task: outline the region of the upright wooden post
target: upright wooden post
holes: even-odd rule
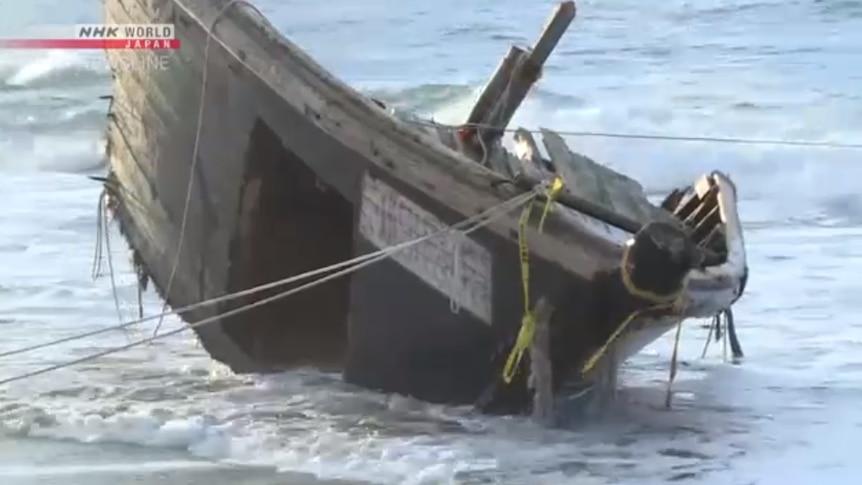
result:
[[[497,143],[530,89],[539,78],[543,66],[576,15],[576,7],[573,0],[561,2],[546,24],[538,40],[530,51],[525,52],[515,47],[511,48],[486,86],[473,108],[462,133],[462,141],[471,142],[474,149],[484,146],[488,149]],[[475,154],[482,157],[487,155],[480,150]],[[474,138],[481,135],[481,141]]]
[[[482,123],[487,114],[492,111],[496,103],[506,87],[508,80],[512,78],[515,69],[523,55],[526,54],[524,50],[516,46],[511,46],[510,49],[501,61],[493,75],[484,88],[475,102],[473,107],[467,119],[467,125]]]
[[[553,307],[546,298],[541,297],[535,307],[536,326],[533,340],[530,349],[530,370],[529,385],[533,390],[532,418],[537,423],[546,426],[554,426],[556,419],[554,405],[553,372],[550,351],[550,321],[553,311]]]

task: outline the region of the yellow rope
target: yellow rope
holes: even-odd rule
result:
[[[564,187],[564,180],[558,176],[554,178],[548,191],[548,195],[539,223],[538,230],[541,234],[547,216],[550,212],[554,202],[559,196]]]
[[[536,320],[535,315],[532,309],[529,291],[530,285],[529,246],[527,238],[527,232],[529,221],[532,211],[534,200],[530,200],[522,211],[519,221],[518,230],[518,242],[523,292],[524,312],[516,341],[508,357],[503,370],[502,376],[505,383],[510,384],[517,370],[525,352],[531,345],[535,334]],[[564,187],[563,181],[558,175],[552,182],[546,194],[546,200],[538,227],[539,233],[543,230],[544,222],[554,202]]]
[[[183,326],[117,347],[110,348],[74,359],[61,362],[11,377],[0,379],[0,386],[26,379],[143,345],[192,329],[211,324],[225,318],[262,306],[325,283],[391,257],[396,253],[434,238],[448,234],[455,230],[469,234],[485,226],[519,206],[535,199],[536,191],[520,195],[436,232],[340,263],[308,272],[275,282],[210,300],[206,303],[226,300],[244,294],[261,291],[265,287],[272,287],[298,281],[318,274],[329,273],[320,278],[240,307],[193,322]],[[124,327],[137,322],[129,322],[120,326],[101,329],[54,341],[2,353],[0,357],[12,355],[94,335],[111,329]]]
[[[586,374],[594,368],[597,363],[607,352],[610,347],[633,321],[650,311],[661,310],[668,310],[675,311],[679,308],[678,313],[682,313],[681,306],[684,287],[668,295],[661,295],[638,287],[632,280],[628,270],[628,265],[630,250],[632,246],[630,241],[624,246],[621,262],[621,279],[627,291],[634,296],[650,301],[654,305],[631,312],[620,324],[604,344],[591,355],[582,368],[582,374]]]
[[[621,263],[621,278],[624,286],[629,294],[634,296],[651,302],[655,304],[662,304],[672,302],[678,298],[681,293],[681,289],[668,295],[663,295],[638,287],[632,280],[631,275],[628,270],[629,264],[630,250],[634,241],[630,240],[624,245]]]

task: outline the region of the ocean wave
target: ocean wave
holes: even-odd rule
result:
[[[366,94],[396,108],[411,111],[418,115],[433,117],[444,122],[458,123],[465,120],[455,120],[456,116],[466,117],[474,101],[478,96],[484,84],[480,83],[470,84],[453,84],[438,83],[434,84],[422,84],[413,86],[377,88],[364,90]],[[585,103],[584,99],[578,96],[554,90],[540,86],[536,86],[530,91],[529,100],[557,109],[571,109],[582,107]]]
[[[769,207],[768,217],[777,224],[790,220],[830,225],[862,218],[862,209],[856,201],[862,169],[855,161],[856,150],[774,145],[750,145],[742,143],[702,142],[649,139],[650,134],[680,136],[825,142],[862,143],[855,133],[834,132],[835,116],[828,108],[790,122],[784,120],[785,111],[779,100],[715,91],[710,95],[669,92],[667,101],[602,99],[590,100],[588,95],[574,95],[555,90],[552,86],[540,85],[532,91],[511,122],[509,127],[549,127],[563,133],[570,147],[639,180],[650,195],[660,195],[680,186],[687,185],[703,174],[718,170],[728,173],[737,184],[742,201],[766,201]],[[395,107],[431,117],[439,122],[457,125],[465,120],[482,84],[424,84],[415,86],[369,90],[369,94]],[[615,133],[645,135],[647,139],[627,139],[571,134],[565,132]],[[818,124],[817,119],[833,118],[829,124]],[[511,135],[506,135],[503,142],[511,146]]]
[[[105,102],[95,102],[86,104],[80,103],[70,106],[40,106],[24,105],[25,109],[14,111],[14,106],[21,103],[0,103],[0,107],[4,108],[8,114],[0,118],[0,128],[7,136],[16,135],[23,137],[27,137],[50,134],[61,134],[91,130],[95,132],[103,130],[107,123]]]
[[[847,18],[858,18],[862,17],[862,1],[858,0],[815,0],[814,3],[823,15],[828,18],[838,22],[846,21]]]
[[[822,141],[842,139],[834,130],[836,116],[829,107],[811,108],[812,116],[783,120],[782,100],[757,97],[756,92],[732,94],[718,89],[709,95],[685,92],[658,92],[654,99],[617,99],[594,91],[575,94],[544,83],[533,89],[509,126],[530,128],[549,127],[561,131],[574,149],[640,180],[650,194],[659,194],[690,182],[713,169],[727,172],[738,183],[742,200],[771,199],[779,220],[810,212],[812,205],[821,210],[814,215],[853,220],[858,218],[853,197],[857,191],[857,170],[852,151],[814,148],[655,140],[626,140],[568,134],[564,132],[583,132],[801,140]],[[98,101],[94,91],[89,91],[90,102],[70,92],[53,98],[37,94],[0,98],[0,105],[10,108],[0,122],[8,141],[0,140],[0,167],[62,171],[90,171],[102,169],[104,162],[101,150],[105,103]],[[366,89],[367,93],[395,108],[408,110],[444,123],[458,124],[464,121],[483,83],[466,84],[437,83]],[[80,69],[80,61],[36,60],[34,65],[54,66],[17,74],[17,80],[30,88],[58,76],[66,69]],[[847,133],[846,142],[853,142],[855,134]],[[506,135],[503,142],[511,145],[511,136]]]
[[[14,137],[10,137],[8,132],[0,134],[0,169],[5,171],[24,172],[40,171],[44,172],[89,173],[102,171],[106,162],[104,154],[104,136],[101,130],[83,128],[59,133],[13,133]]]
[[[0,61],[0,91],[15,91],[55,87],[66,89],[77,87],[88,87],[94,84],[103,84],[110,80],[110,73],[103,57],[90,53],[86,54],[72,51],[48,51],[47,53],[37,56],[8,55]]]
[[[720,445],[698,443],[703,425],[714,429],[717,420],[737,418],[699,415],[694,409],[678,411],[671,420],[662,410],[651,411],[638,405],[637,415],[626,415],[626,423],[606,423],[602,430],[544,430],[521,418],[494,418],[474,415],[469,409],[433,405],[398,396],[358,390],[339,382],[337,377],[310,371],[300,371],[276,376],[254,378],[251,383],[234,377],[177,377],[155,384],[161,387],[162,399],[139,400],[129,393],[130,379],[123,393],[112,395],[112,389],[73,385],[68,392],[43,393],[39,399],[0,403],[0,432],[8,435],[80,441],[87,443],[121,443],[184,450],[210,460],[275,467],[285,471],[308,473],[327,479],[361,480],[375,483],[413,485],[472,482],[557,484],[580,483],[595,477],[616,476],[622,480],[637,476],[636,465],[649,462],[654,472],[670,478],[681,465],[696,472],[712,461],[726,459]],[[683,457],[668,455],[664,430],[673,434],[674,447],[693,446],[699,451]],[[213,381],[209,391],[193,390],[199,381]],[[623,391],[630,405],[641,390]],[[734,437],[719,433],[712,435],[715,440]]]
[[[417,86],[411,86],[400,88],[379,88],[365,90],[368,95],[396,108],[408,110],[421,115],[432,113],[440,108],[473,96],[477,89],[473,86],[462,84],[422,84]]]

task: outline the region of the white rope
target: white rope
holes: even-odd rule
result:
[[[200,141],[206,104],[206,96],[208,79],[210,47],[212,42],[213,32],[217,24],[228,10],[236,4],[241,3],[248,5],[245,0],[231,0],[219,10],[211,23],[207,33],[204,54],[200,99],[191,164],[189,172],[189,177],[175,256],[165,292],[165,300],[159,320],[154,330],[153,335],[157,334],[163,322],[163,317],[168,306],[168,302],[179,265],[185,234],[196,168],[199,156]]]
[[[115,274],[113,266],[112,254],[110,242],[110,232],[108,212],[107,208],[108,200],[108,194],[107,189],[103,189],[98,198],[97,213],[97,229],[96,248],[94,257],[92,277],[95,280],[101,276],[101,264],[103,257],[103,240],[104,242],[104,248],[107,253],[107,257],[112,295],[117,316],[119,322],[123,322],[123,317],[117,289]],[[129,337],[125,330],[125,327],[121,327],[128,340]]]
[[[567,136],[648,140],[692,142],[703,142],[733,144],[785,146],[840,149],[862,149],[862,143],[850,143],[804,140],[752,139],[736,137],[691,136],[673,135],[626,133],[591,131],[575,131],[553,130],[557,134]],[[468,127],[493,130],[497,130],[506,133],[517,131],[521,128],[511,128],[481,123],[467,123],[460,125],[450,125],[422,120],[412,120],[413,123],[436,127],[446,127],[454,130],[459,128]],[[542,130],[532,129],[523,129],[534,134],[540,134]]]
[[[464,234],[468,234],[488,224],[495,219],[534,198],[539,192],[535,190],[515,197],[492,208],[443,230],[379,251],[372,257],[365,256],[365,260],[359,263],[305,284],[235,309],[182,326],[176,329],[98,352],[0,380],[0,385],[30,378],[57,370],[93,360],[108,355],[127,350],[140,345],[145,345],[187,330],[197,328],[278,300],[353,272],[387,258],[396,252],[421,243],[431,238],[455,230],[461,230],[458,226],[473,225],[462,230]],[[295,280],[308,275],[307,273],[287,280]],[[330,270],[333,266],[313,271]],[[346,266],[347,261],[338,265]],[[11,355],[8,351],[5,355]]]
[[[453,231],[464,233],[460,228],[473,223],[487,223],[505,213],[527,202],[539,193],[538,189],[533,191],[521,194],[484,211],[470,217],[452,226],[424,236],[328,266],[233,293],[220,296],[158,314],[134,320],[121,324],[15,349],[0,353],[0,358],[21,354],[78,340],[98,335],[118,329],[162,318],[169,315],[181,313],[251,295],[267,290],[291,284],[309,278],[360,263],[384,255],[388,255]]]
[[[119,322],[123,322],[123,316],[119,300],[114,269],[112,259],[112,252],[110,242],[110,230],[109,219],[106,207],[107,205],[107,191],[104,191],[100,198],[102,209],[101,213],[103,232],[107,257],[112,295]]]
[[[99,278],[101,271],[102,255],[103,241],[102,243],[103,233],[103,201],[106,195],[107,189],[103,189],[98,199],[97,212],[96,242],[94,252],[93,264],[91,274],[92,279],[95,280]]]

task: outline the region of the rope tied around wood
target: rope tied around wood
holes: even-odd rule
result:
[[[205,111],[209,68],[209,59],[214,31],[217,25],[228,11],[236,5],[241,5],[252,10],[262,17],[260,11],[246,0],[230,0],[217,12],[206,32],[206,39],[205,43],[199,107],[197,115],[194,141],[191,164],[189,171],[188,180],[178,239],[174,260],[165,292],[165,301],[160,315],[164,315],[167,309],[171,291],[180,263],[191,201],[196,169],[199,158],[200,142]],[[153,336],[157,335],[163,322],[162,316],[153,332]]]
[[[526,204],[519,219],[518,232],[518,242],[523,294],[524,310],[519,331],[515,343],[505,364],[502,376],[505,383],[510,384],[516,373],[524,354],[533,342],[536,325],[536,317],[531,305],[530,292],[530,281],[529,244],[527,236],[527,230],[534,202],[534,198]],[[543,230],[545,220],[555,201],[564,187],[563,179],[557,175],[546,190],[546,198],[538,228],[540,234]]]
[[[589,373],[617,340],[628,328],[632,322],[653,312],[667,311],[681,317],[684,310],[684,284],[672,292],[665,294],[660,294],[647,288],[639,287],[631,276],[630,253],[634,245],[634,240],[629,240],[624,246],[620,266],[621,280],[627,292],[631,295],[646,301],[650,304],[646,307],[637,309],[629,313],[618,325],[602,346],[593,353],[585,362],[581,371],[583,375]]]
[[[137,324],[149,320],[161,319],[170,314],[178,313],[238,298],[320,275],[327,274],[320,278],[252,303],[161,333],[123,345],[4,379],[0,380],[0,385],[31,378],[43,374],[89,361],[146,344],[192,329],[201,327],[218,321],[227,317],[242,313],[317,286],[393,256],[397,252],[456,231],[467,235],[487,225],[521,206],[534,200],[539,193],[539,189],[520,194],[459,222],[435,232],[339,263],[245,290],[196,303],[192,305],[114,326],[71,336],[0,353],[0,358],[20,354],[77,340]]]

